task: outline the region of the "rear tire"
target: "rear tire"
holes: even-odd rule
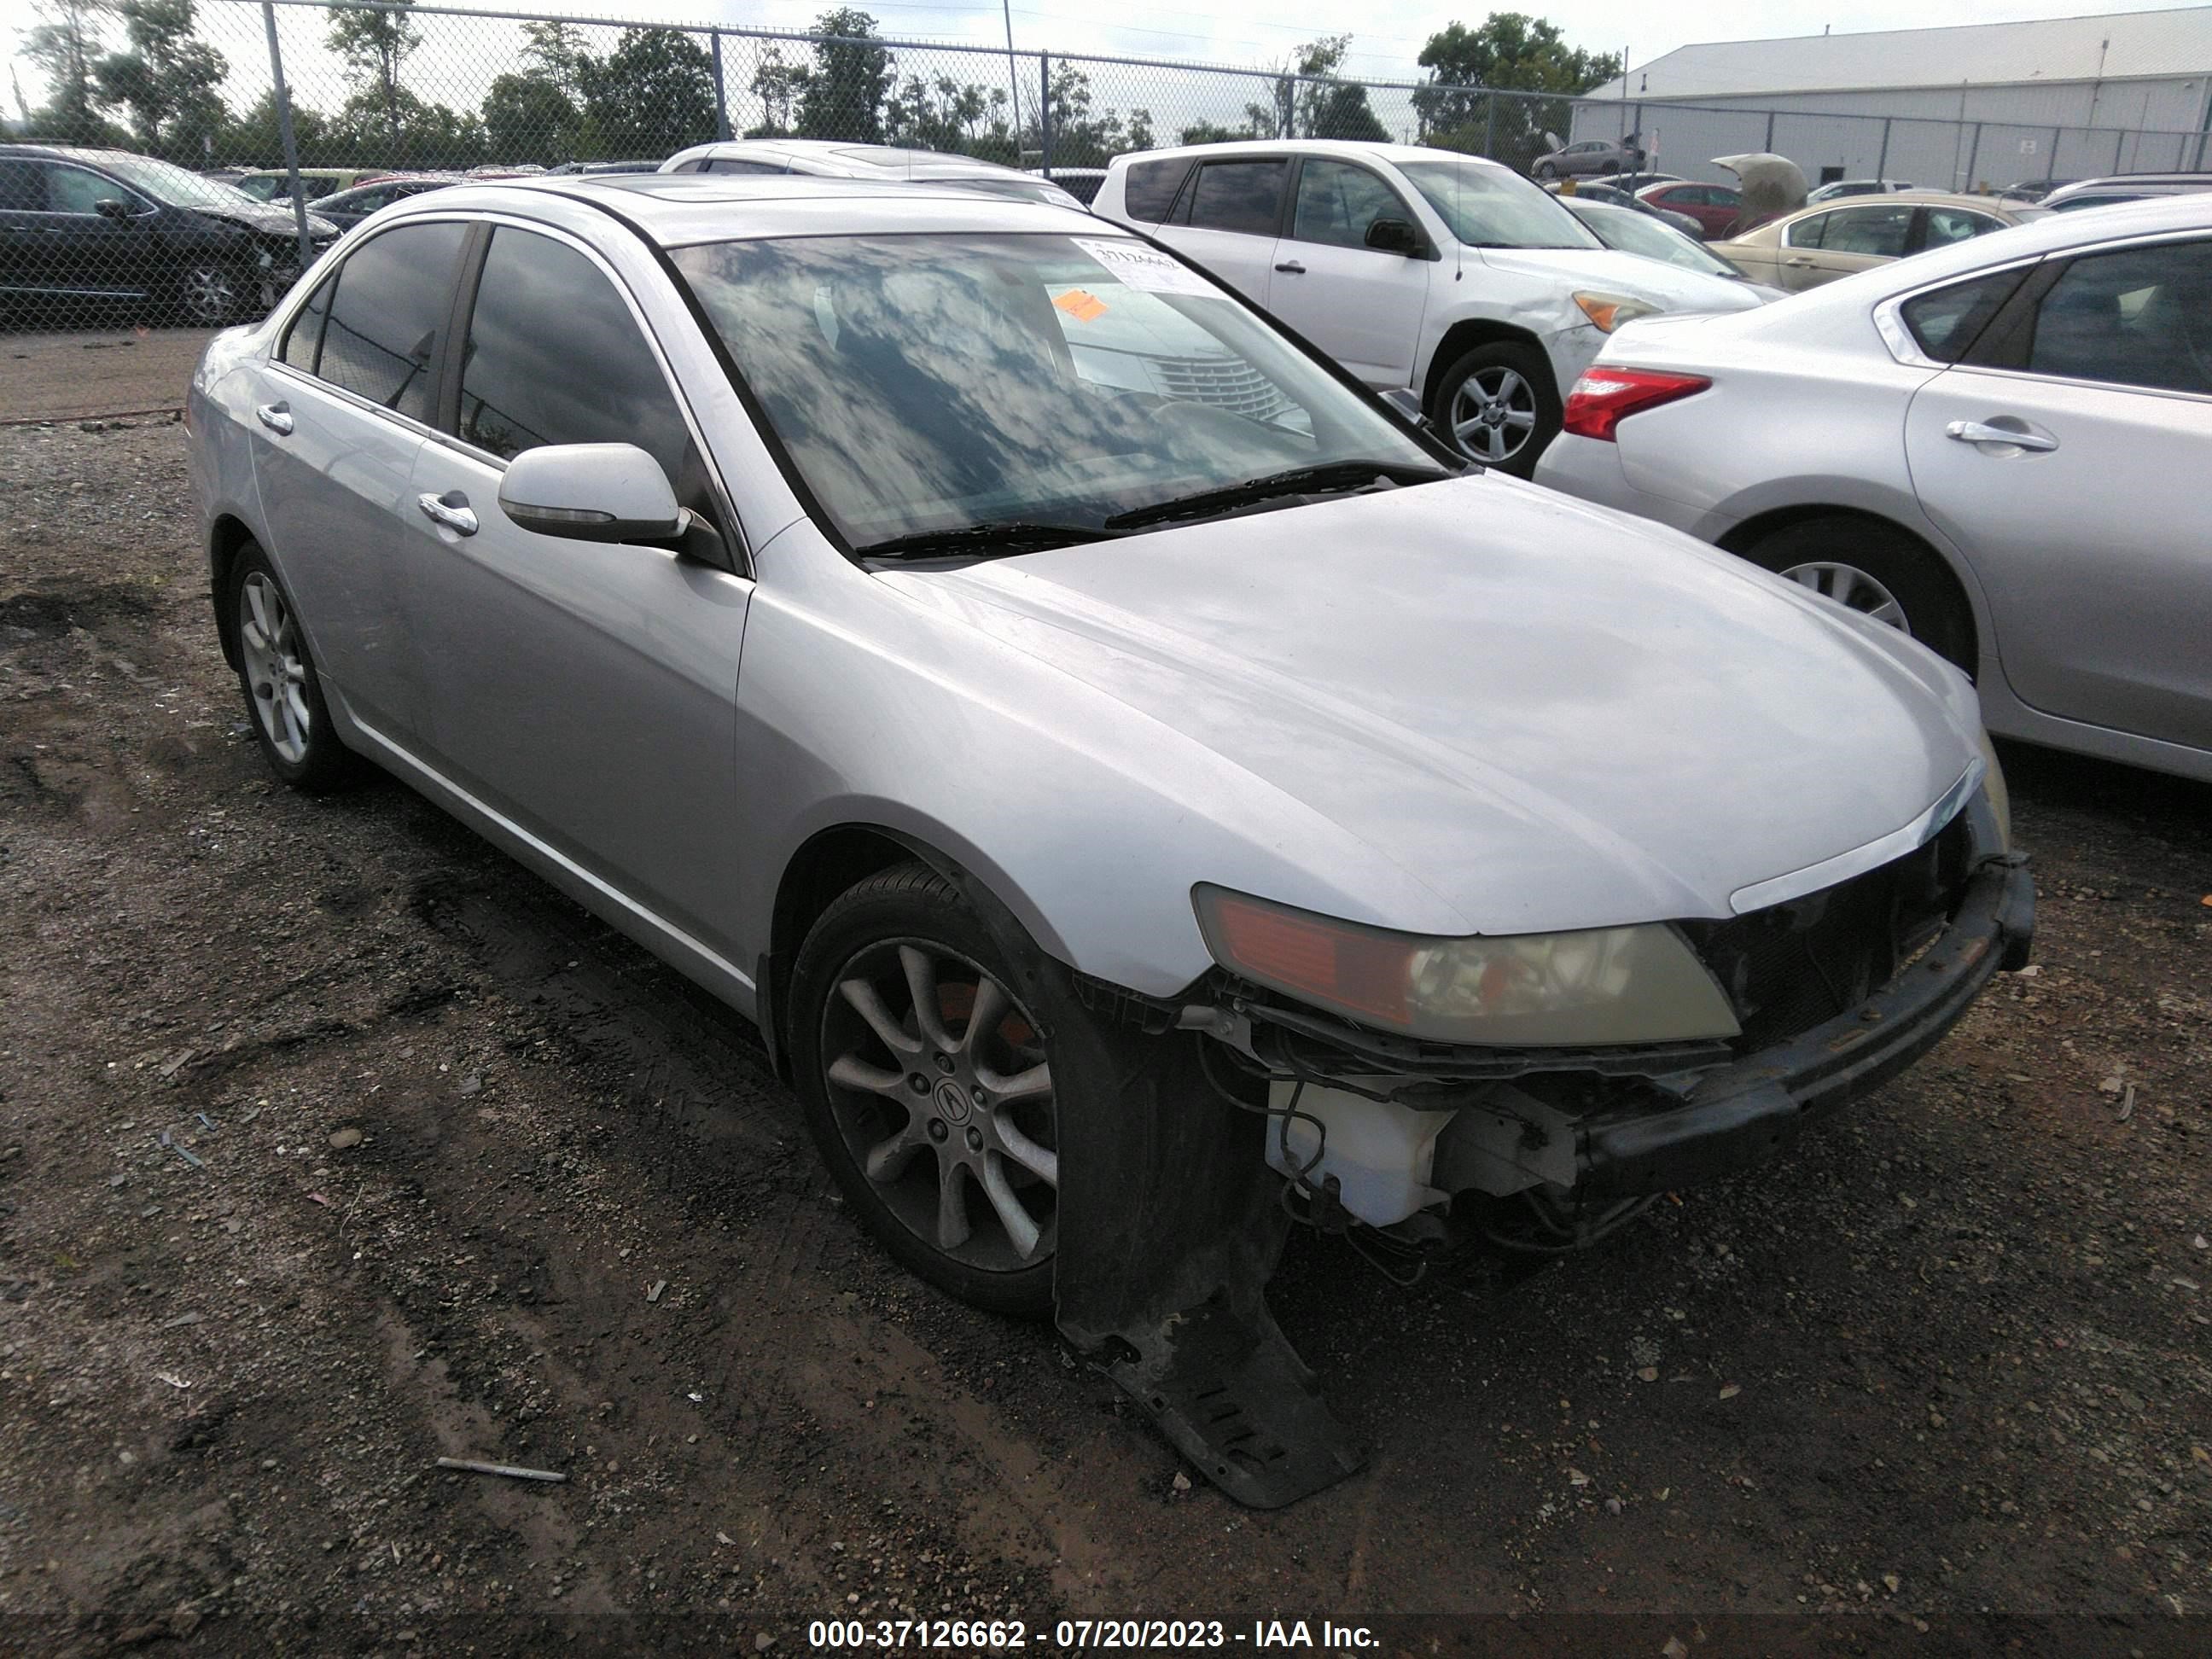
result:
[[[1557,177],[1557,169],[1550,162],[1539,162],[1533,171],[1533,177],[1538,179],[1551,179]]]
[[[337,738],[296,611],[262,548],[248,542],[239,549],[231,568],[225,602],[237,648],[238,674],[251,723],[264,759],[280,781],[307,793],[327,793],[357,782],[366,767]]]
[[[1948,572],[1926,545],[1899,527],[1869,517],[1836,514],[1797,522],[1770,532],[1742,551],[1741,557],[1905,632],[1972,675],[1976,672],[1972,622]]]
[[[1438,383],[1430,415],[1440,434],[1463,455],[1518,478],[1530,477],[1539,457],[1560,430],[1564,406],[1548,360],[1539,348],[1518,341],[1500,340],[1476,346],[1455,361]]]
[[[1047,1036],[1018,994],[994,939],[948,880],[920,863],[907,863],[869,877],[833,902],[811,930],[793,967],[789,1036],[793,1068],[811,1133],[849,1206],[886,1250],[913,1272],[969,1304],[995,1313],[1037,1317],[1052,1310],[1058,1200],[1057,1110]]]

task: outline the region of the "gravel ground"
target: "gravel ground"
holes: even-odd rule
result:
[[[265,777],[211,630],[176,425],[0,431],[0,1627],[24,1648],[518,1652],[562,1645],[793,1651],[825,1613],[1306,1618],[1360,1613],[1492,1615],[1393,1639],[1492,1650],[2201,1652],[2212,1589],[2211,790],[2025,750],[2007,754],[2042,896],[2039,968],[2003,981],[1917,1070],[1758,1176],[1667,1203],[1596,1253],[1525,1275],[1470,1255],[1401,1291],[1333,1246],[1295,1244],[1274,1295],[1285,1326],[1374,1449],[1364,1475],[1285,1513],[1251,1515],[1180,1479],[1176,1458],[1042,1330],[968,1312],[894,1271],[841,1212],[748,1029],[398,785],[311,801]],[[556,1487],[439,1471],[441,1455],[563,1470]]]

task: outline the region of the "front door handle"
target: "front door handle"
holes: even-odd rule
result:
[[[1787,266],[1797,268],[1809,268],[1815,263],[1808,258],[1799,257],[1793,257],[1785,259],[1783,263]]]
[[[294,428],[294,421],[286,404],[280,402],[258,406],[255,410],[256,417],[264,427],[279,436],[290,434]]]
[[[2000,444],[2034,452],[2055,451],[2059,446],[2057,439],[2027,429],[2024,423],[2002,426],[1986,422],[1960,420],[1949,422],[1944,429],[1950,439],[1972,444]]]
[[[461,536],[476,534],[479,527],[477,515],[469,507],[465,495],[454,489],[444,496],[425,492],[417,496],[418,507],[427,518]]]
[[[1306,269],[1302,263],[1294,259],[1278,263],[1273,267],[1275,270],[1288,274],[1305,274]]]

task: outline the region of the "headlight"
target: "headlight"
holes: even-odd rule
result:
[[[1328,918],[1202,884],[1193,890],[1198,919],[1210,952],[1224,969],[1298,1000],[1358,1021],[1428,1041],[1509,1046],[1587,1045],[1724,1038],[1737,1036],[1740,1027],[1720,987],[1680,935],[1665,923],[1499,937],[1429,938]]]
[[[2002,848],[2008,852],[2012,847],[2012,827],[2008,786],[1990,737],[1985,727],[1979,729],[1979,746],[1986,768],[1984,784],[1997,826]]]
[[[1602,332],[1609,334],[1624,324],[1639,318],[1659,313],[1662,307],[1648,302],[1601,292],[1578,291],[1572,295],[1573,301],[1589,319]]]

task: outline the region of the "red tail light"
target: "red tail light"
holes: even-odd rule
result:
[[[1573,386],[1565,408],[1563,426],[1565,432],[1609,442],[1615,441],[1618,424],[1626,416],[1702,392],[1711,384],[1707,377],[1600,366],[1586,370]]]

